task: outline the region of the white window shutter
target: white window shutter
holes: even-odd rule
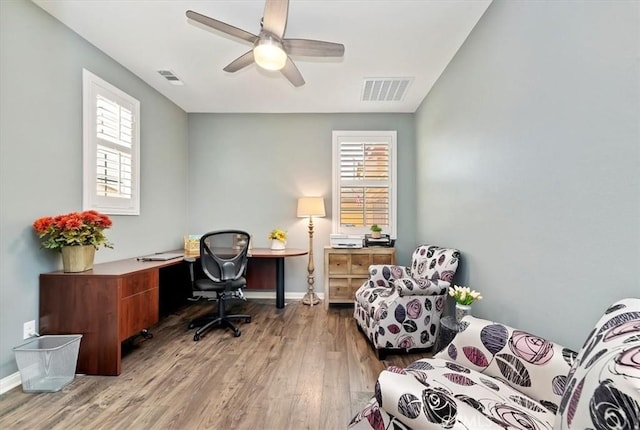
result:
[[[395,159],[396,131],[372,131],[361,132],[343,131],[334,131],[334,161],[334,231],[342,233],[363,234],[368,232],[371,225],[376,224],[383,228],[384,232],[395,237],[396,226],[395,219]]]
[[[120,90],[87,71],[83,69],[84,125],[83,137],[84,153],[84,186],[83,205],[85,209],[95,209],[108,214],[139,215],[139,164],[139,102]]]

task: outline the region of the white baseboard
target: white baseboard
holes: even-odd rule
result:
[[[21,379],[20,372],[16,372],[0,380],[0,395],[5,393],[14,388],[21,385]]]
[[[276,299],[276,293],[272,291],[250,291],[244,290],[243,292],[245,297],[248,299]],[[285,300],[301,300],[307,292],[286,292],[285,295]],[[320,299],[324,298],[324,293],[316,293]]]

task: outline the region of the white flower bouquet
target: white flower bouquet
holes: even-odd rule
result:
[[[480,293],[467,287],[454,285],[454,287],[449,287],[449,295],[453,297],[458,304],[467,306],[471,305],[474,301],[483,299]]]

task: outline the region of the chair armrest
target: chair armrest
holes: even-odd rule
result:
[[[398,291],[400,296],[423,295],[441,295],[445,293],[450,286],[449,282],[441,280],[433,281],[424,278],[418,279],[410,277],[404,277],[402,278],[394,279],[393,282]]]
[[[408,276],[410,268],[405,266],[391,265],[369,265],[369,279],[368,281],[369,287],[393,287],[393,280],[399,278]]]
[[[523,331],[512,328],[503,324],[467,316],[460,323],[464,328],[445,349],[438,353],[434,357],[456,362],[465,367],[481,372],[485,375],[500,379],[515,389],[542,403],[546,406],[550,404],[558,405],[566,383],[566,377],[577,354],[573,351],[560,345]]]

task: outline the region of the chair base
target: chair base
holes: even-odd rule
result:
[[[209,317],[199,318],[193,321],[189,324],[189,328],[199,327],[194,336],[194,341],[199,341],[202,336],[202,334],[212,328],[218,327],[229,328],[234,331],[234,337],[238,337],[242,334],[238,327],[232,323],[232,320],[244,320],[245,323],[251,323],[251,316],[244,314],[235,314],[233,315],[224,315],[222,318],[217,315]]]

